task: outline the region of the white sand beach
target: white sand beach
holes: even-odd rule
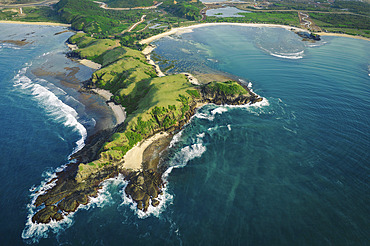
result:
[[[318,33],[314,33],[319,35],[322,36],[332,36],[345,37],[359,39],[370,41],[370,38],[368,38],[360,36],[356,36],[347,34],[336,33],[320,32],[316,32]]]
[[[245,23],[233,23],[223,22],[221,23],[206,23],[193,25],[185,27],[174,28],[164,33],[159,34],[140,41],[139,43],[142,44],[148,44],[154,41],[163,37],[175,34],[179,34],[189,32],[196,28],[212,26],[227,25],[237,26],[258,27],[274,27],[283,28],[288,30],[301,31],[307,31],[307,30],[300,28],[290,26],[273,24],[265,24]]]

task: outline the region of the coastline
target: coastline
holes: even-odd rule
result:
[[[108,106],[110,107],[114,114],[116,119],[116,126],[124,122],[126,118],[126,115],[125,108],[120,105],[116,105],[114,102],[110,101],[113,94],[106,90],[98,88],[91,89],[91,92],[92,91],[105,99]],[[75,60],[81,64],[96,70],[101,69],[101,64],[96,63],[92,61],[85,59],[73,59]],[[71,51],[77,50],[78,46],[77,45],[66,42],[66,44]]]
[[[126,115],[125,108],[120,105],[116,105],[114,102],[110,101],[112,96],[114,95],[109,92],[109,91],[98,88],[94,88],[96,89],[90,89],[94,92],[105,99],[107,101],[107,105],[110,107],[114,114],[116,119],[116,125],[118,125],[124,122],[126,118]]]
[[[287,30],[289,30],[301,32],[309,32],[308,30],[297,27],[284,25],[274,24],[269,24],[247,23],[239,23],[225,22],[222,22],[218,23],[206,23],[191,25],[192,26],[174,28],[166,32],[139,41],[140,44],[149,44],[154,41],[164,37],[176,34],[180,34],[188,32],[190,32],[194,29],[203,27],[216,26],[222,26],[229,25],[234,26],[257,27],[272,27],[283,28]],[[354,36],[346,34],[334,33],[329,33],[322,32],[318,33],[314,33],[323,36],[331,36],[346,37],[365,40],[370,41],[370,38],[368,38],[360,36]]]
[[[346,34],[339,33],[323,32],[317,32],[313,34],[317,34],[321,36],[331,36],[342,37],[358,39],[369,41],[370,41],[370,38],[365,37],[361,36],[357,36]]]
[[[0,23],[7,24],[16,24],[33,25],[41,25],[52,26],[56,26],[71,27],[71,24],[58,23],[48,22],[28,22],[18,21],[14,21],[0,20]]]
[[[283,25],[273,24],[267,24],[245,23],[237,23],[221,22],[219,23],[206,23],[191,25],[192,26],[174,28],[166,32],[144,39],[139,42],[141,44],[148,44],[154,41],[167,36],[175,34],[180,34],[188,32],[190,32],[194,29],[204,27],[212,26],[229,25],[236,26],[257,27],[274,27],[283,28],[287,30],[302,31],[308,32],[307,31],[307,30],[301,28]]]
[[[149,138],[145,139],[136,145],[126,153],[123,159],[124,163],[122,164],[122,168],[134,170],[135,171],[142,170],[143,155],[145,150],[153,143],[160,139],[161,138],[167,137],[170,135],[166,132],[161,132],[154,135]]]
[[[81,64],[93,69],[98,70],[102,68],[101,64],[99,64],[87,59],[80,59],[72,58]],[[67,40],[66,44],[71,51],[77,50],[78,48],[78,46],[77,45],[68,43],[68,41]]]
[[[158,77],[162,77],[166,76],[161,70],[159,66],[151,59],[151,53],[155,48],[155,46],[150,44],[142,51],[142,52],[146,58],[148,63],[153,66],[155,70]]]
[[[34,204],[37,208],[44,203],[48,205],[36,212],[32,217],[32,221],[38,223],[47,223],[51,220],[62,220],[64,215],[77,210],[80,204],[87,204],[90,198],[96,196],[97,192],[100,188],[99,184],[108,178],[112,178],[121,173],[125,176],[129,183],[125,190],[127,195],[131,197],[137,204],[138,209],[147,212],[150,200],[153,206],[158,206],[160,202],[156,199],[165,186],[163,177],[165,170],[161,169],[157,169],[159,160],[161,153],[157,153],[154,161],[150,161],[150,165],[156,168],[147,168],[145,158],[145,153],[152,158],[155,155],[150,152],[157,148],[157,144],[162,141],[162,147],[163,149],[170,145],[169,139],[171,135],[167,132],[174,132],[186,125],[195,113],[197,106],[202,106],[202,104],[213,103],[219,105],[228,104],[233,105],[252,104],[263,100],[250,91],[244,95],[232,96],[232,97],[224,95],[220,90],[208,90],[199,88],[200,98],[189,103],[187,110],[175,126],[167,129],[161,127],[159,133],[151,136],[143,136],[143,140],[130,148],[124,155],[120,155],[116,149],[108,150],[112,153],[100,152],[101,148],[105,143],[109,142],[113,134],[119,127],[107,132],[102,132],[93,137],[87,145],[72,157],[78,161],[68,167],[68,171],[59,173],[56,178],[56,186],[50,189],[47,193],[37,197]],[[121,123],[125,120],[125,113],[122,105],[116,105],[111,100],[112,94],[108,91],[101,89],[94,88],[89,90],[98,94],[108,101],[107,104],[113,111],[117,119],[117,125]],[[143,52],[150,61],[150,53],[155,47],[150,45]],[[187,73],[187,82],[197,84],[193,76]],[[75,45],[68,45],[68,41],[66,44],[72,51],[79,48]],[[158,66],[154,65],[157,73],[161,72]],[[154,146],[151,150],[147,150],[150,146]],[[137,177],[145,177],[143,182],[142,178]],[[68,187],[61,190],[62,187]],[[135,187],[141,187],[137,190]],[[102,159],[99,155],[103,155]]]

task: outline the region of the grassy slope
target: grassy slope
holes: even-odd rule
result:
[[[104,52],[99,51],[94,60],[101,61],[105,66],[93,74],[92,81],[97,87],[108,90],[114,95],[114,100],[126,107],[128,115],[126,120],[120,131],[114,134],[109,142],[106,143],[101,150],[100,159],[88,164],[81,164],[79,174],[82,177],[86,177],[97,168],[112,164],[121,161],[126,152],[134,146],[138,142],[160,131],[167,130],[178,125],[180,121],[185,119],[185,115],[190,108],[189,104],[191,104],[197,93],[185,76],[181,74],[162,77],[157,77],[154,68],[146,62],[145,56],[139,51],[126,47],[121,46]],[[68,41],[83,46],[82,51],[89,50],[96,45],[96,40],[83,34],[78,33]]]
[[[214,92],[215,93],[221,93],[227,96],[242,95],[248,95],[249,93],[246,89],[241,86],[241,85],[234,81],[229,81],[221,83],[219,82],[212,82],[206,85],[206,88],[210,91]]]
[[[75,51],[81,58],[85,58],[90,59],[95,61],[95,59],[107,51],[119,46],[119,42],[117,40],[105,39],[97,39],[89,37],[87,34],[82,33],[78,33],[69,39],[69,43],[76,44],[79,48],[79,49]]]
[[[299,19],[297,13],[298,12],[261,12],[245,13],[241,13],[239,14],[246,16],[244,17],[207,17],[207,22],[225,22],[248,23],[266,23],[277,24],[290,25],[299,26]]]

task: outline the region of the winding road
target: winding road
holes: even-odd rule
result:
[[[299,12],[302,17],[301,20],[304,22],[303,25],[306,26],[307,29],[310,29],[311,27],[312,22],[306,19],[309,18],[309,15],[301,12]]]
[[[122,11],[127,10],[144,9],[154,9],[161,5],[163,2],[158,3],[155,5],[147,7],[141,7],[125,8],[114,8],[108,7],[108,5],[106,3],[97,1],[94,1],[94,3],[98,3],[101,8],[109,10],[113,10]]]
[[[140,24],[145,21],[145,19],[146,15],[143,15],[140,20],[140,21],[137,22],[133,25],[126,31],[121,32],[123,33],[126,32],[130,32]]]

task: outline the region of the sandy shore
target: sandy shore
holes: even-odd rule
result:
[[[84,65],[93,69],[97,70],[101,69],[102,65],[94,62],[90,60],[84,59],[76,59],[80,64]],[[72,52],[73,51],[78,49],[78,46],[74,44],[66,43],[66,44]]]
[[[112,102],[109,102],[108,105],[112,110],[116,118],[116,125],[123,123],[126,118],[126,115],[125,108],[120,105],[117,105]],[[109,101],[113,95],[109,91],[101,89],[96,88],[91,90],[96,93],[102,97],[107,101]]]
[[[127,169],[138,170],[140,170],[142,166],[143,156],[143,154],[146,148],[151,144],[157,140],[163,137],[167,137],[169,134],[165,132],[161,132],[139,143],[129,150],[124,157],[124,160],[123,167]]]
[[[0,23],[11,24],[18,24],[35,25],[43,25],[54,26],[58,26],[71,27],[71,25],[69,24],[58,23],[46,22],[31,22],[15,21],[10,21],[0,20]]]
[[[69,49],[73,51],[78,49],[78,46],[74,44],[66,43],[66,44],[69,48]]]
[[[179,34],[189,32],[196,28],[212,26],[227,25],[237,26],[258,27],[276,27],[283,28],[289,30],[293,29],[295,31],[303,31],[307,32],[307,30],[295,27],[283,25],[271,24],[264,24],[244,23],[233,23],[223,22],[221,23],[208,23],[198,24],[186,27],[184,27],[174,28],[164,33],[159,34],[140,41],[139,43],[142,44],[148,44],[163,37],[175,34]]]
[[[296,27],[288,26],[284,25],[270,24],[266,24],[244,23],[233,23],[223,22],[221,23],[208,23],[198,24],[186,27],[184,27],[174,28],[168,31],[148,38],[140,41],[139,43],[142,44],[148,44],[154,41],[167,36],[175,34],[180,34],[184,33],[189,32],[196,28],[211,26],[228,25],[236,26],[257,27],[274,27],[283,28],[287,30],[291,30],[301,32],[308,32],[308,30]],[[349,35],[348,34],[332,33],[318,32],[320,33],[315,33],[322,36],[333,36],[346,37],[366,40],[370,41],[370,39],[365,37]]]
[[[363,37],[361,36],[356,36],[347,34],[335,33],[320,32],[316,32],[318,33],[314,33],[319,35],[322,36],[332,36],[345,37],[359,39],[370,41],[370,38]]]
[[[155,70],[158,77],[164,77],[165,75],[161,70],[159,66],[152,60],[150,54],[155,48],[156,47],[152,45],[148,45],[142,52],[145,56],[147,60],[148,63],[153,66]]]
[[[100,69],[102,67],[101,64],[96,63],[90,60],[84,59],[78,59],[77,61],[83,65],[84,65],[96,70]]]

